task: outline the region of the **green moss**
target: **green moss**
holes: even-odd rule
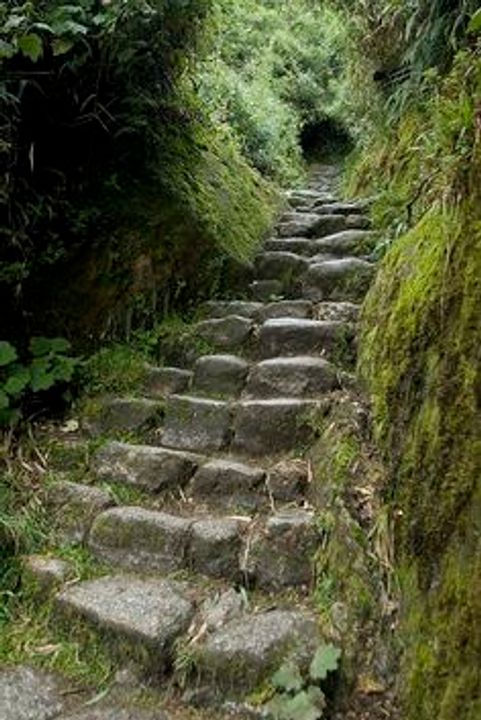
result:
[[[481,235],[476,202],[465,201],[456,208],[433,208],[405,235],[395,243],[387,255],[365,305],[362,324],[360,372],[372,395],[376,434],[391,473],[390,502],[396,508],[398,563],[402,565],[401,581],[403,613],[399,633],[403,654],[403,679],[406,719],[411,720],[453,719],[473,720],[479,716],[481,705],[481,646],[480,639],[481,538],[481,420],[479,409],[481,326],[478,319],[481,302]]]

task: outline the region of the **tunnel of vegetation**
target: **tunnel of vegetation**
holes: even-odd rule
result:
[[[32,335],[62,335],[83,349],[151,327],[157,318],[193,308],[199,300],[236,286],[240,263],[246,263],[258,247],[280,204],[279,187],[302,181],[306,160],[353,150],[348,161],[348,193],[374,197],[372,217],[384,240],[378,245],[379,273],[364,308],[361,331],[359,375],[372,402],[374,434],[389,476],[383,499],[396,552],[391,573],[399,591],[400,605],[392,643],[401,663],[400,692],[406,720],[478,720],[481,714],[481,355],[479,311],[481,304],[481,55],[481,13],[476,0],[377,0],[370,2],[296,0],[289,3],[225,0],[157,1],[146,3],[80,1],[74,5],[47,0],[33,4],[8,1],[0,6],[1,202],[0,280],[1,336],[25,355]],[[35,530],[27,521],[36,501],[29,487],[28,507],[9,477],[0,484],[0,531],[6,591],[15,587],[16,571],[5,559],[35,544]],[[104,380],[113,356],[100,352],[92,363]],[[124,377],[132,369],[130,350],[115,348]],[[356,454],[344,437],[338,453]]]

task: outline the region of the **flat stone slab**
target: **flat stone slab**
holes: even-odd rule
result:
[[[361,305],[349,302],[322,302],[314,306],[314,315],[315,319],[323,321],[329,321],[349,323],[353,325],[358,322],[361,309]]]
[[[283,223],[278,226],[278,235],[282,238],[296,237],[313,238],[318,238],[346,230],[346,218],[342,215],[320,215],[316,213],[305,214],[299,213],[299,219]]]
[[[254,327],[252,320],[248,318],[234,315],[225,317],[207,320],[200,322],[196,324],[196,335],[202,339],[215,349],[228,351],[241,348],[244,343],[246,343]]]
[[[170,664],[173,645],[176,639],[188,629],[194,613],[193,605],[181,594],[178,584],[158,579],[143,579],[131,576],[109,576],[79,583],[64,590],[56,597],[56,609],[62,619],[82,619],[107,636],[114,653],[130,661],[134,659],[142,665],[148,667],[157,675]]]
[[[261,279],[272,280],[280,280],[285,285],[291,282],[306,270],[308,266],[308,260],[304,257],[291,252],[281,251],[271,251],[259,254],[256,259],[256,267],[257,277]]]
[[[313,263],[319,262],[319,257],[327,254],[334,256],[364,256],[371,252],[373,243],[374,233],[360,230],[351,229],[321,238],[313,242],[313,247],[315,251],[311,259]]]
[[[100,708],[96,707],[81,710],[72,714],[63,715],[57,720],[169,720],[168,716],[160,710],[145,710],[137,708],[123,708],[112,706]]]
[[[360,214],[363,212],[363,206],[356,201],[347,201],[327,202],[320,200],[315,200],[312,207],[315,208],[317,212],[324,214],[341,214],[349,216],[349,215]]]
[[[349,229],[367,230],[372,227],[371,219],[367,216],[359,214],[352,214],[347,216],[346,217],[346,227]]]
[[[0,669],[0,720],[54,720],[64,708],[64,703],[59,682],[53,675],[24,666]]]
[[[198,469],[192,481],[189,492],[194,499],[223,507],[245,507],[249,509],[256,507],[259,502],[259,496],[265,494],[264,481],[267,473],[261,468],[229,460],[213,459]]]
[[[249,548],[244,569],[246,574],[263,590],[276,591],[288,587],[310,587],[313,580],[313,562],[315,554],[319,547],[320,537],[317,527],[314,513],[298,510],[282,512],[268,518],[264,526],[258,526],[254,531],[249,543]]]
[[[251,296],[256,300],[262,302],[267,302],[275,298],[281,297],[283,293],[283,288],[282,283],[278,280],[261,280],[252,282],[249,288]]]
[[[315,397],[332,391],[340,387],[336,368],[330,363],[324,359],[311,356],[299,356],[295,357],[283,357],[266,360],[254,366],[251,370],[245,390],[245,396],[250,398],[301,397]]]
[[[161,399],[170,394],[177,394],[186,392],[189,389],[192,377],[192,372],[180,368],[168,367],[149,367],[147,373],[144,386],[146,395],[151,398],[157,399]]]
[[[229,443],[231,435],[232,415],[232,408],[227,402],[186,396],[170,396],[166,403],[165,428],[162,438],[163,445],[183,449],[197,451],[219,451],[225,448]]]
[[[23,568],[22,577],[22,583],[27,583],[34,588],[37,594],[43,597],[47,597],[55,588],[59,588],[66,580],[74,574],[74,570],[72,564],[65,560],[58,558],[41,555],[31,555],[23,558],[22,563]]]
[[[231,519],[206,518],[192,523],[190,543],[188,554],[188,564],[190,569],[207,576],[235,580],[240,579],[240,558],[242,543],[240,526],[238,521]]]
[[[315,242],[306,238],[300,238],[273,238],[267,241],[264,246],[266,251],[273,252],[287,252],[296,254],[298,256],[303,256],[307,257],[311,256],[317,252]]]
[[[194,369],[194,376],[193,389],[198,392],[213,395],[239,396],[244,386],[249,369],[249,364],[241,358],[231,355],[208,355],[200,358],[196,363]]]
[[[308,462],[300,459],[290,459],[281,461],[269,469],[266,483],[269,493],[274,501],[290,503],[298,501],[305,496],[309,484],[310,474]]]
[[[217,318],[224,318],[228,316],[235,316],[249,318],[254,317],[262,305],[261,303],[252,301],[212,301],[206,303],[204,307],[208,318],[214,319]]]
[[[121,431],[132,432],[146,430],[161,424],[163,412],[163,403],[148,398],[109,398],[101,401],[101,408],[98,417],[92,418],[87,418],[87,426],[94,434],[113,431]]]
[[[192,521],[180,517],[138,507],[119,507],[106,512],[98,517],[92,528],[89,539],[89,548],[96,557],[109,564],[131,570],[138,570],[169,572],[185,567]]]
[[[262,323],[269,319],[288,318],[308,319],[312,316],[314,307],[311,302],[304,300],[282,300],[284,301],[273,302],[262,306],[257,315],[258,321]]]
[[[347,324],[339,322],[308,320],[283,318],[266,321],[261,327],[259,339],[259,353],[261,357],[268,358],[284,356],[295,356],[299,355],[331,353],[339,343],[345,343],[347,337],[353,333]]]
[[[196,664],[200,677],[211,684],[213,690],[223,699],[242,696],[256,688],[288,659],[297,659],[303,664],[308,659],[319,642],[316,622],[309,615],[296,611],[274,610],[232,621],[208,638],[204,645],[198,648],[195,654]]]
[[[170,490],[175,490],[186,485],[202,460],[201,456],[190,453],[149,446],[133,445],[112,441],[97,451],[93,460],[93,467],[97,480],[124,484],[154,493]]]
[[[65,481],[60,481],[51,486],[48,491],[48,504],[51,511],[51,522],[65,541],[72,543],[83,543],[95,518],[106,509],[115,504],[113,498],[109,492],[96,487]]]
[[[366,294],[373,279],[376,270],[374,265],[357,258],[343,258],[339,259],[312,264],[304,276],[304,292],[307,298],[314,301],[337,300],[356,302],[361,302]]]
[[[311,415],[318,407],[318,403],[309,400],[287,399],[278,399],[274,400],[260,400],[244,401],[239,403],[235,419],[234,429],[233,450],[258,456],[291,451],[310,442],[313,437],[313,431],[309,420]]]

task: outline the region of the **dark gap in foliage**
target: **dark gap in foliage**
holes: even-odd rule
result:
[[[337,119],[328,118],[306,124],[301,133],[301,145],[305,158],[310,161],[332,157],[346,154],[353,149],[353,140],[347,129]]]

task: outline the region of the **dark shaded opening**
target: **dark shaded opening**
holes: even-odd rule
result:
[[[326,118],[326,119],[305,125],[301,134],[301,144],[305,158],[309,161],[318,160],[324,160],[329,157],[347,154],[353,147],[353,142],[349,133],[341,123],[332,119]]]

